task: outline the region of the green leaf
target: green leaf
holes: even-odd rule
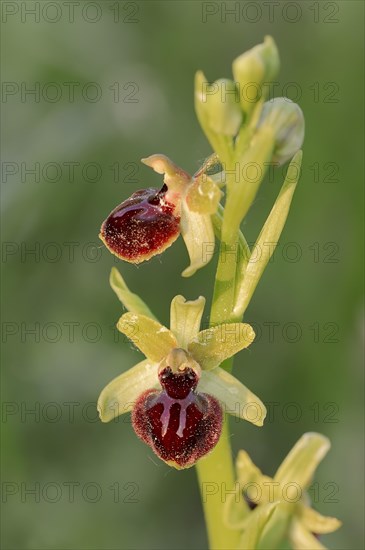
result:
[[[109,280],[111,287],[114,291],[119,299],[125,307],[128,310],[133,313],[137,313],[142,314],[153,319],[157,320],[151,311],[142,299],[136,294],[130,291],[125,282],[122,276],[118,270],[114,267],[112,267]]]
[[[266,221],[252,250],[250,259],[245,270],[241,275],[241,282],[238,288],[234,313],[237,317],[241,317],[247,308],[258,283],[276,247],[286,221],[293,196],[299,177],[302,158],[302,153],[300,150],[294,157],[289,166],[285,180],[277,199]]]

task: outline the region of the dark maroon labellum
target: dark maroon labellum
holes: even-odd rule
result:
[[[165,200],[167,189],[165,184],[161,190],[150,188],[138,191],[114,209],[103,223],[100,232],[100,238],[111,252],[120,258],[129,262],[138,263],[148,259],[162,252],[176,240],[180,232],[179,222],[180,218],[176,216],[174,212],[176,205],[170,203]]]
[[[194,370],[190,368],[178,373],[173,373],[170,367],[166,367],[159,375],[162,391],[154,390],[148,390],[139,397],[132,412],[132,421],[135,432],[144,442],[148,444],[161,459],[178,468],[184,468],[192,466],[197,460],[212,450],[219,440],[222,426],[222,410],[218,401],[213,397],[207,394],[194,391],[198,382],[198,377]]]

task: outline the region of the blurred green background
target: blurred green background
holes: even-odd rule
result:
[[[193,80],[196,69],[202,68],[210,80],[231,76],[231,60],[271,34],[278,44],[282,65],[274,95],[287,95],[299,103],[307,119],[303,171],[282,240],[248,310],[246,320],[254,324],[259,337],[251,349],[236,358],[236,374],[268,404],[270,415],[262,430],[243,422],[231,422],[233,449],[245,448],[264,471],[271,475],[294,443],[305,431],[319,431],[330,437],[333,447],[318,471],[312,493],[316,509],[344,520],[343,529],[324,538],[324,544],[337,549],[363,549],[363,520],[362,265],[362,129],[363,2],[123,2],[27,2],[2,2],[3,155],[2,248],[3,285],[2,289],[3,393],[2,425],[3,479],[2,549],[198,549],[206,547],[206,537],[194,468],[180,473],[166,467],[134,434],[127,417],[103,426],[96,418],[95,401],[107,381],[137,362],[141,356],[112,330],[123,309],[107,284],[111,266],[117,265],[134,291],[140,293],[164,323],[168,322],[170,299],[179,292],[191,299],[203,293],[210,299],[215,262],[187,281],[179,276],[189,260],[181,239],[163,255],[138,268],[116,261],[97,240],[99,226],[111,209],[139,188],[161,185],[161,178],[139,162],[139,158],[162,152],[193,173],[211,151],[196,121],[193,106]],[[281,169],[265,181],[243,227],[249,241],[254,241],[283,180]]]

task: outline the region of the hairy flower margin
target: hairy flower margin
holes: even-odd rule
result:
[[[118,271],[114,267],[111,274],[111,285],[129,312],[121,316],[116,327],[146,356],[144,360],[111,381],[101,393],[98,402],[98,410],[102,421],[107,422],[124,413],[132,411],[133,426],[138,436],[153,448],[155,453],[169,464],[178,468],[191,466],[214,447],[220,436],[222,411],[242,418],[261,427],[266,414],[266,409],[262,402],[236,378],[219,367],[223,361],[249,346],[255,337],[252,327],[245,323],[226,323],[200,331],[200,327],[205,301],[202,296],[193,301],[187,301],[179,295],[172,299],[170,313],[170,330],[160,324],[140,299],[130,292]]]
[[[325,548],[319,540],[318,535],[331,533],[341,527],[341,521],[333,517],[325,517],[311,507],[308,491],[316,469],[330,448],[330,442],[326,437],[318,433],[311,432],[303,435],[293,447],[276,472],[273,478],[264,475],[244,450],[239,451],[236,462],[237,480],[234,490],[227,497],[225,508],[225,522],[230,528],[242,530],[241,538],[238,550],[251,550],[277,547],[284,538],[288,539],[293,550],[320,550]]]

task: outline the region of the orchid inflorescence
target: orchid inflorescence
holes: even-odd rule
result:
[[[142,299],[131,291],[117,269],[111,269],[110,284],[127,311],[118,319],[117,328],[146,356],[143,360],[111,381],[100,394],[98,408],[101,420],[107,422],[124,413],[132,412],[132,425],[137,435],[166,463],[178,469],[196,466],[202,471],[220,440],[226,414],[231,414],[259,426],[263,426],[266,410],[261,400],[230,373],[232,356],[251,345],[255,337],[253,328],[241,320],[281,235],[300,174],[302,154],[300,150],[304,137],[304,119],[300,107],[286,98],[267,99],[265,84],[273,80],[279,68],[279,55],[273,39],[267,36],[264,42],[237,58],[232,64],[234,80],[222,79],[209,83],[201,71],[195,75],[195,106],[198,120],[214,152],[192,177],[163,154],[153,154],[141,161],[163,176],[163,183],[160,189],[150,187],[137,191],[112,210],[101,226],[100,237],[108,249],[120,259],[137,264],[164,252],[182,234],[191,262],[181,275],[189,278],[213,258],[217,238],[221,249],[237,250],[235,259],[231,253],[224,262],[219,255],[209,328],[200,330],[206,298],[188,300],[179,294],[171,301],[169,329],[160,323]],[[237,482],[230,498],[222,509],[221,526],[209,525],[212,547],[269,548],[288,537],[294,549],[324,548],[313,534],[330,532],[340,525],[334,518],[324,518],[310,508],[306,489],[316,466],[330,447],[328,440],[319,434],[305,434],[271,480],[276,488],[268,494],[266,484],[271,479],[263,475],[244,451],[240,451],[237,461]],[[254,245],[250,249],[239,227],[255,198],[269,164],[279,166],[291,159],[285,181]],[[303,491],[297,502],[282,498],[283,482],[296,482]],[[260,487],[260,498],[247,492],[250,482]],[[258,92],[253,98],[242,92],[249,86],[255,86]],[[252,166],[257,177],[249,176]]]

